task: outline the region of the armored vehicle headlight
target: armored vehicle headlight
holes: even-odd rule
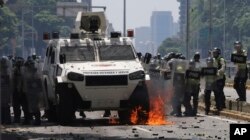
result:
[[[131,80],[144,79],[145,78],[145,74],[144,71],[138,71],[134,72],[130,74],[129,75],[129,79]]]
[[[78,73],[70,72],[69,72],[67,76],[69,80],[74,81],[83,81],[84,79],[84,75]]]

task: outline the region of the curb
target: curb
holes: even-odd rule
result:
[[[231,118],[243,120],[248,121],[250,122],[250,113],[241,112],[239,111],[229,110],[225,109],[219,112],[217,110],[213,109],[215,107],[213,106],[210,107],[210,112],[216,115],[220,115],[225,116]],[[199,103],[199,109],[205,112],[205,107],[204,103]]]
[[[233,89],[233,84],[231,83],[225,83],[225,86],[228,87],[232,87]],[[249,90],[250,90],[250,85],[246,85],[246,89]]]

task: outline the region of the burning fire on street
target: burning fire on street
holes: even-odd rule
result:
[[[148,120],[146,122],[147,125],[170,125],[174,123],[172,122],[170,122],[165,119],[165,113],[164,102],[160,96],[153,98],[150,101],[150,109],[148,115]],[[141,109],[143,108],[139,106],[133,110],[131,114],[130,121],[131,119],[132,124],[137,124],[139,117],[139,112],[144,111]]]

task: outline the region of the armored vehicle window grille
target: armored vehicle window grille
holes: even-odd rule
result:
[[[100,59],[101,61],[114,60],[133,60],[135,59],[135,55],[134,54],[131,46],[129,45],[109,45],[105,46],[100,46],[99,49]]]
[[[128,85],[128,80],[127,75],[114,75],[112,76],[86,76],[86,86],[117,86]]]
[[[69,46],[67,47],[61,47],[60,54],[65,54],[66,58],[66,62],[79,61],[95,61],[95,57],[94,48],[93,46]]]

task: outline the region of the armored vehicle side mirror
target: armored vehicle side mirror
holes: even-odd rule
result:
[[[59,58],[60,64],[62,64],[66,63],[66,58],[65,54],[60,54]]]
[[[137,56],[140,60],[142,56],[142,54],[143,53],[139,52],[138,51]]]
[[[152,56],[150,53],[146,53],[144,59],[144,63],[148,64],[149,63]]]

